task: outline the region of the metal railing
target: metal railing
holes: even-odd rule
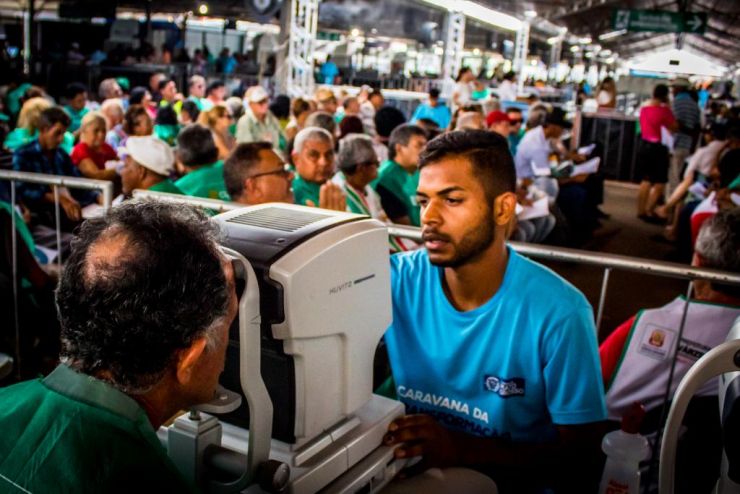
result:
[[[109,181],[26,172],[7,170],[0,170],[0,180],[10,182],[11,205],[11,245],[14,321],[15,329],[16,375],[21,378],[20,326],[18,306],[18,261],[15,206],[16,206],[16,182],[32,183],[50,185],[54,194],[56,239],[57,249],[57,262],[60,268],[62,263],[62,252],[60,214],[60,202],[59,187],[75,189],[94,190],[102,190],[102,206],[106,209],[110,208],[113,200],[113,183]]]

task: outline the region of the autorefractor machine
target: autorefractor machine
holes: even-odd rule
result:
[[[371,493],[380,490],[402,467],[389,447],[382,446],[382,438],[390,421],[404,413],[402,403],[372,394],[373,360],[376,346],[391,321],[390,278],[386,226],[365,216],[284,204],[266,204],[232,211],[213,217],[223,233],[222,250],[231,258],[237,277],[237,289],[240,295],[238,316],[231,328],[225,367],[215,399],[177,418],[172,425],[158,432],[176,466],[205,492]]]

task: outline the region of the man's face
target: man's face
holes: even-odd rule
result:
[[[213,101],[218,102],[222,102],[224,99],[226,94],[226,90],[225,86],[221,86],[216,88],[215,88],[211,91],[210,96]]]
[[[229,293],[229,301],[227,311],[223,317],[211,331],[216,335],[214,346],[205,350],[196,364],[193,375],[197,376],[193,386],[193,403],[204,403],[212,400],[217,386],[219,377],[224,368],[229,331],[231,325],[238,312],[238,302],[236,294],[234,272],[231,263],[223,258],[222,263]]]
[[[288,203],[292,204],[294,201],[292,189],[292,185],[293,173],[285,169],[285,165],[278,155],[273,150],[260,150],[259,155],[259,164],[257,168],[251,175],[254,178],[248,178],[246,186],[247,190],[247,200],[248,204],[260,204],[272,202]]]
[[[383,95],[375,94],[370,97],[370,101],[374,107],[376,111],[380,109],[384,104],[384,99]]]
[[[490,130],[497,133],[503,137],[508,138],[511,132],[511,127],[509,121],[499,121],[491,125]]]
[[[559,139],[562,135],[565,129],[559,125],[553,124],[548,124],[545,128],[545,134],[547,138],[552,139]]]
[[[131,194],[133,190],[139,188],[146,171],[130,156],[126,156],[124,160],[124,165],[121,169],[120,173],[121,177],[122,187],[123,194],[127,196]]]
[[[298,175],[308,182],[322,184],[328,180],[333,176],[335,171],[334,154],[334,150],[331,142],[320,139],[310,139],[304,142],[303,149],[299,152],[293,152],[293,159]]]
[[[438,104],[438,98],[429,97],[429,106],[433,107],[433,108],[437,106]]]
[[[58,148],[61,144],[64,138],[64,134],[68,128],[60,123],[57,123],[46,129],[40,129],[38,137],[42,149],[47,150],[53,150]]]
[[[474,174],[473,168],[466,158],[452,157],[427,165],[421,170],[419,185],[417,191],[417,200],[421,208],[422,237],[432,264],[445,267],[459,267],[479,259],[493,243],[496,237],[492,205],[487,201],[483,187]]]
[[[261,119],[265,117],[269,109],[269,99],[265,99],[258,102],[250,102],[249,105],[252,112],[256,118]]]
[[[396,162],[407,167],[417,166],[419,161],[419,157],[425,146],[427,141],[425,137],[417,135],[413,135],[409,140],[407,146],[398,145],[396,149]]]
[[[70,100],[69,105],[72,108],[77,111],[82,110],[85,106],[87,102],[87,92],[82,92],[77,94],[74,98]]]
[[[345,109],[345,114],[350,115],[355,115],[359,114],[360,110],[360,106],[359,102],[355,99],[352,99],[348,104]]]
[[[203,78],[197,77],[199,78],[194,78],[189,88],[189,94],[194,97],[200,98],[204,97],[206,88],[205,81]]]
[[[507,113],[510,121],[511,132],[518,133],[521,128],[523,121],[522,113],[514,112]]]
[[[177,93],[177,89],[176,85],[174,81],[169,81],[164,87],[161,92],[164,99],[168,101],[173,101],[175,98]]]

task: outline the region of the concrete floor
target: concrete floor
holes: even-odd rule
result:
[[[587,250],[631,256],[646,261],[654,260],[667,261],[672,260],[673,246],[650,238],[662,232],[663,227],[646,223],[636,218],[636,207],[637,187],[632,184],[617,182],[607,182],[605,186],[605,196],[602,210],[612,216],[607,220],[603,220],[604,226],[620,228],[617,234],[593,240],[583,248]],[[610,332],[640,309],[660,306],[686,291],[688,284],[684,281],[624,271],[611,271],[603,317],[599,333],[599,341],[603,340]],[[589,266],[579,266],[569,263],[559,263],[547,262],[546,264],[579,288],[587,297],[596,311],[602,282],[603,269]]]

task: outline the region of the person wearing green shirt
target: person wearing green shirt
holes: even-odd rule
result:
[[[180,411],[212,400],[224,365],[229,328],[238,311],[232,266],[219,251],[214,230],[207,217],[193,208],[152,201],[129,201],[109,211],[106,215],[86,221],[78,231],[56,293],[61,330],[61,364],[45,378],[28,381],[0,389],[0,459],[0,492],[196,492],[196,488],[176,469],[156,435],[156,430]]]
[[[301,205],[341,211],[346,211],[346,200],[340,187],[330,181],[335,172],[335,158],[333,138],[329,132],[322,128],[316,127],[308,127],[301,130],[295,137],[292,157],[296,172],[292,185],[295,203]]]
[[[237,122],[236,139],[237,143],[264,141],[270,142],[279,153],[286,150],[287,140],[278,120],[269,109],[269,94],[260,86],[252,86],[245,92],[245,99],[249,105],[244,114]]]
[[[125,146],[119,147],[119,154],[124,160],[124,165],[120,172],[123,192],[124,196],[130,196],[134,190],[140,189],[184,195],[181,189],[176,186],[168,177],[174,170],[174,153],[166,143],[152,136],[131,136],[126,141]]]
[[[71,119],[71,124],[68,130],[73,133],[77,131],[80,127],[82,120],[89,110],[86,106],[88,101],[87,96],[87,89],[83,84],[74,82],[66,86],[65,95],[67,103],[63,108],[67,112]]]
[[[373,185],[376,191],[380,195],[383,208],[392,222],[407,225],[420,226],[420,209],[416,201],[416,191],[419,180],[419,173],[418,168],[419,156],[427,142],[426,133],[420,126],[409,124],[404,124],[393,130],[389,137],[389,159],[382,163],[376,180]]]
[[[223,174],[223,162],[218,160],[218,150],[210,130],[199,124],[192,124],[183,129],[177,137],[177,158],[185,175],[174,183],[186,195],[226,201],[231,201],[226,189]]]

